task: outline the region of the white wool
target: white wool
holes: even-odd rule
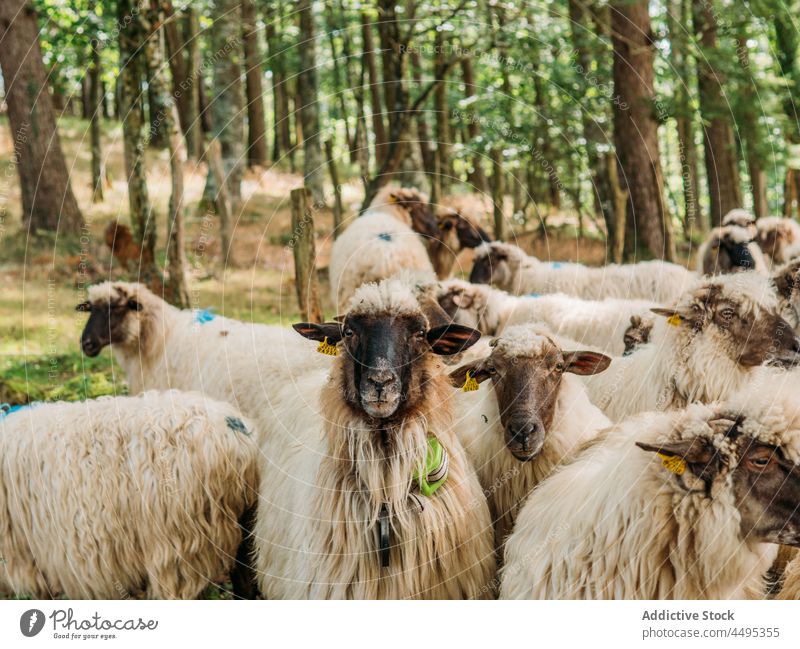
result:
[[[231,569],[241,537],[238,519],[256,500],[258,451],[251,424],[232,407],[192,392],[145,392],[137,397],[110,397],[84,402],[42,404],[10,414],[0,421],[0,557],[0,590],[42,598],[63,595],[69,598],[117,599],[137,595],[142,587],[149,598],[195,598],[210,582]]]
[[[126,318],[130,338],[124,343],[112,344],[112,350],[127,379],[132,394],[152,389],[176,389],[202,392],[213,398],[234,404],[254,420],[260,438],[264,429],[265,404],[269,402],[275,386],[294,382],[303,371],[330,366],[330,357],[316,353],[313,345],[289,328],[241,322],[219,316],[203,324],[196,322],[196,314],[189,310],[179,310],[163,301],[142,285],[119,282],[105,283],[89,288],[89,301],[95,304],[107,303],[123,295],[136,298],[142,305],[142,311],[129,313]]]
[[[674,327],[663,323],[657,325],[657,331],[649,344],[641,346],[630,356],[614,358],[608,369],[597,375],[583,377],[591,399],[612,421],[618,422],[635,413],[653,410],[666,410],[697,401],[706,403],[727,398],[750,379],[754,368],[742,366],[735,361],[736,350],[732,349],[715,327],[709,326],[698,333],[685,323]],[[777,301],[772,286],[766,279],[755,273],[736,273],[699,281],[677,301],[677,305],[690,305],[695,289],[714,284],[722,287],[722,296],[743,305],[745,312],[751,315],[777,310]]]
[[[338,309],[338,313],[344,313],[351,298],[358,287],[369,282],[376,282],[393,276],[404,270],[415,271],[435,280],[436,276],[423,239],[412,229],[408,217],[404,221],[399,216],[406,213],[395,205],[378,205],[374,203],[366,212],[353,221],[347,229],[339,235],[332,246],[329,273],[331,288],[331,299]]]
[[[494,286],[516,295],[562,293],[586,299],[598,300],[612,298],[651,300],[661,303],[668,303],[682,293],[696,278],[696,274],[680,265],[661,261],[650,261],[621,265],[613,264],[600,267],[589,267],[581,264],[562,262],[545,262],[527,254],[520,248],[512,244],[493,242],[476,247],[476,259],[487,254],[491,247],[500,250],[508,255],[508,273]]]
[[[486,285],[473,284],[452,278],[441,283],[440,295],[452,290],[460,291],[465,298],[464,303],[468,305],[458,310],[454,318],[455,322],[479,329],[483,334],[496,335],[512,324],[542,323],[552,332],[612,355],[622,355],[625,350],[624,335],[630,324],[631,315],[652,321],[653,315],[650,309],[660,304],[651,301],[610,298],[603,300],[587,300],[558,293],[536,296],[514,296]]]
[[[707,420],[730,411],[742,412],[738,403],[732,400],[729,407],[695,404],[684,411],[639,414],[603,434],[572,462],[554,474],[534,491],[520,513],[515,529],[506,546],[506,564],[501,575],[501,598],[570,599],[734,599],[759,596],[763,591],[763,575],[777,555],[777,546],[743,538],[731,485],[725,474],[715,480],[709,498],[704,489],[687,490],[673,473],[664,468],[656,454],[635,447],[635,440],[652,444],[695,436],[708,437],[724,453],[726,440],[716,437]],[[747,432],[763,440],[782,434],[769,417],[750,423]],[[797,453],[799,439],[787,442]],[[761,416],[747,411],[748,418]]]
[[[598,431],[611,425],[607,417],[591,403],[582,382],[576,375],[565,373],[560,384],[552,422],[546,433],[543,447],[538,456],[527,462],[518,461],[507,448],[495,391],[490,380],[482,383],[478,391],[466,392],[458,391],[455,395],[454,411],[460,413],[455,424],[460,439],[476,471],[490,505],[498,536],[510,531],[518,511],[533,488],[548,476],[562,463],[569,459],[582,444],[596,435]],[[541,328],[526,326],[508,328],[495,345],[508,357],[538,357],[550,342],[551,336]],[[488,357],[493,348],[484,351],[483,358]],[[563,351],[573,351],[578,348],[570,348]]]

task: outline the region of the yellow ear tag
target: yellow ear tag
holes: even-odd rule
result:
[[[682,323],[683,319],[681,315],[676,314],[671,315],[667,320],[668,324],[672,325],[673,326],[678,326]]]
[[[326,336],[319,344],[317,351],[320,353],[331,356],[335,356],[338,355],[338,348],[334,345],[328,343],[328,339]]]
[[[469,371],[467,371],[465,383],[462,387],[462,391],[466,392],[473,391],[477,391],[479,388],[479,384],[475,378],[471,376]]]
[[[685,460],[677,456],[672,456],[660,453],[657,453],[658,457],[662,460],[662,465],[671,472],[677,475],[681,475],[685,472],[687,464]]]

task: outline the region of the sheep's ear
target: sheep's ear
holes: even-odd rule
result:
[[[79,312],[90,312],[91,310],[91,303],[88,301],[84,301],[75,306],[75,310]]]
[[[474,295],[464,290],[460,290],[451,294],[451,298],[454,304],[458,307],[462,309],[469,309],[472,305],[474,301]]]
[[[637,327],[641,326],[642,322],[641,316],[637,315],[631,315],[630,320],[630,325],[633,327]]]
[[[712,482],[721,469],[721,458],[713,445],[697,438],[661,444],[652,444],[640,442],[636,442],[637,446],[646,451],[656,453],[661,457],[664,467],[676,474],[681,475],[688,469],[692,474],[708,483]]]
[[[129,310],[140,312],[143,308],[142,304],[138,301],[132,298],[127,301],[127,306]]]
[[[469,327],[455,324],[448,324],[430,329],[427,334],[427,339],[431,346],[433,352],[439,355],[452,355],[464,351],[476,343],[481,338],[481,333],[478,331]]]
[[[343,323],[346,317],[346,315],[338,315],[333,318],[334,321],[339,323]]]
[[[334,345],[342,339],[341,327],[338,322],[320,324],[314,323],[299,323],[291,325],[299,334],[308,339],[318,341],[323,341],[327,338],[329,344]]]
[[[678,326],[684,322],[691,319],[689,312],[675,308],[665,308],[655,307],[650,309],[654,314],[666,317],[669,324],[674,326]]]
[[[564,371],[580,375],[591,375],[599,373],[607,369],[611,362],[611,358],[603,354],[591,351],[575,351],[571,352],[563,352],[565,367]]]
[[[451,385],[457,388],[463,388],[467,382],[467,375],[469,372],[469,378],[474,379],[477,383],[481,383],[490,377],[489,372],[484,367],[486,358],[476,362],[463,365],[454,370],[448,375]]]

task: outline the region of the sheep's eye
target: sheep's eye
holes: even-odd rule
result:
[[[721,317],[726,320],[729,320],[733,318],[735,314],[734,310],[730,308],[726,308],[721,311]]]
[[[353,336],[354,334],[353,330],[349,327],[345,327],[343,331],[343,335],[348,338]]]
[[[701,310],[701,309],[700,305],[696,304],[693,304],[692,307],[691,307],[694,312],[700,312]]]
[[[748,459],[748,463],[753,467],[759,470],[761,470],[767,467],[771,464],[772,460],[770,457],[754,457]]]
[[[494,366],[491,366],[487,367],[487,370],[490,375],[495,375],[497,374],[497,370]]]
[[[426,335],[426,333],[425,329],[421,329],[417,331],[415,335],[420,339],[424,339]]]
[[[555,369],[560,372],[562,372],[564,369],[564,363],[560,362],[556,364]]]

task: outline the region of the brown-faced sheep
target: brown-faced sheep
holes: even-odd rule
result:
[[[361,286],[341,323],[295,325],[303,336],[337,347],[332,369],[308,373],[275,394],[271,428],[263,446],[264,466],[255,534],[256,566],[263,594],[273,598],[471,598],[491,596],[495,563],[490,519],[486,500],[456,434],[450,400],[453,391],[437,355],[455,353],[475,342],[480,333],[457,325],[431,328],[410,288],[395,280]]]
[[[123,598],[142,593],[151,598],[195,598],[214,579],[232,569],[241,537],[239,518],[256,502],[258,449],[247,421],[232,407],[195,393],[149,392],[137,397],[103,398],[87,402],[40,404],[0,418],[0,520],[0,590],[40,597]]]
[[[581,264],[561,262],[545,262],[527,254],[516,245],[499,242],[490,242],[476,248],[473,267],[470,277],[472,283],[491,285],[515,295],[561,293],[585,299],[601,300],[607,298],[652,300],[658,303],[669,303],[684,291],[696,278],[696,274],[679,265],[661,261],[650,261],[624,265],[613,264],[601,267],[589,267]]]
[[[766,217],[756,221],[756,235],[755,239],[763,253],[770,267],[774,268],[791,261],[800,254],[800,224],[790,218],[774,217]]]
[[[476,247],[490,240],[489,235],[475,222],[453,207],[440,207],[437,211],[438,235],[428,240],[428,252],[436,274],[439,279],[444,279],[450,276],[458,254],[463,250]]]
[[[735,399],[724,405],[696,404],[678,412],[641,414],[598,436],[571,462],[538,487],[528,499],[507,542],[501,589],[502,598],[568,599],[732,599],[764,596],[764,574],[777,555],[778,543],[800,545],[800,417],[795,389],[778,395],[772,390],[760,405]]]

